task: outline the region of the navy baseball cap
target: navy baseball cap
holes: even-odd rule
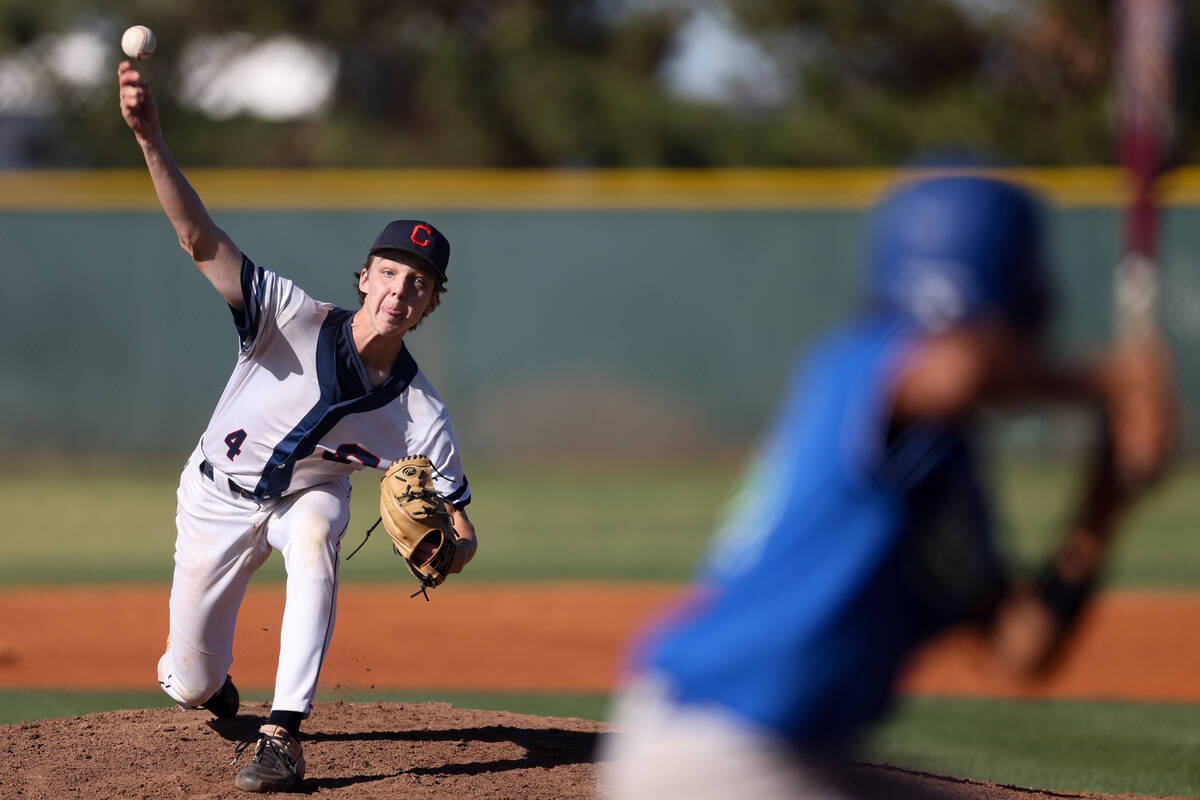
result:
[[[446,237],[430,224],[419,220],[397,220],[388,224],[377,237],[369,252],[370,255],[392,251],[399,251],[414,254],[427,263],[435,272],[443,283],[448,279],[446,273],[450,252],[450,246]]]

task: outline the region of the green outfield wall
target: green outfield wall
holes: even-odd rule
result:
[[[410,339],[412,351],[448,401],[465,448],[484,454],[666,454],[745,445],[768,417],[795,353],[855,306],[867,210],[894,173],[847,170],[793,172],[637,173],[341,172],[294,173],[198,171],[192,176],[216,220],[255,261],[288,275],[311,294],[347,307],[355,303],[352,278],[376,232],[393,217],[425,217],[447,232],[453,246],[448,293],[441,308]],[[234,363],[236,339],[229,312],[180,250],[143,174],[121,171],[96,173],[0,173],[0,336],[0,451],[9,452],[183,453],[198,437]],[[1063,302],[1056,338],[1063,347],[1087,347],[1109,333],[1111,271],[1119,250],[1122,185],[1111,170],[1013,172],[1046,193]],[[1200,179],[1185,173],[1169,186],[1163,223],[1164,315],[1178,351],[1186,421],[1200,408],[1200,366],[1193,354],[1200,336]]]

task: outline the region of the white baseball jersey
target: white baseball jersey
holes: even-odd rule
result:
[[[405,347],[386,381],[373,388],[352,339],[351,324],[354,312],[312,299],[291,281],[242,257],[241,281],[244,309],[233,312],[240,340],[238,360],[200,443],[206,460],[259,500],[281,497],[344,476],[364,467],[385,467],[393,460],[414,454],[427,454],[439,472],[435,485],[451,504],[461,509],[470,501],[470,489],[463,472],[458,447],[445,405]]]

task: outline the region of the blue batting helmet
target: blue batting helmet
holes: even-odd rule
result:
[[[1029,192],[1010,183],[986,177],[959,175],[927,179],[896,189],[881,202],[874,213],[868,276],[868,294],[874,306],[909,317],[925,328],[938,331],[988,313],[998,314],[1010,323],[1040,333],[1049,317],[1052,305],[1052,288],[1044,260],[1040,206]]]

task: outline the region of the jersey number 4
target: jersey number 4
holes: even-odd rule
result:
[[[247,433],[244,430],[240,429],[229,434],[224,438],[224,442],[227,446],[227,456],[231,461],[242,452],[241,447],[247,437]]]

